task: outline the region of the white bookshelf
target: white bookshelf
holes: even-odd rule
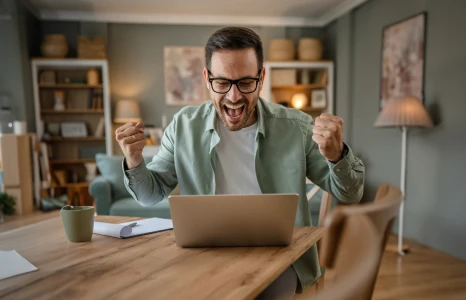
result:
[[[107,155],[112,155],[113,151],[113,145],[112,141],[113,135],[112,131],[111,110],[109,82],[108,65],[107,60],[95,59],[43,59],[39,58],[31,61],[35,110],[36,129],[39,140],[42,140],[42,134],[44,133],[43,122],[44,115],[66,116],[81,115],[85,119],[86,115],[101,114],[104,116],[105,130],[105,146]],[[62,112],[49,109],[43,109],[41,103],[40,95],[42,90],[85,90],[92,88],[102,88],[103,108],[94,110],[78,109],[68,109]],[[97,86],[89,86],[85,84],[68,83],[44,84],[39,84],[39,75],[40,71],[45,69],[52,70],[75,70],[83,72],[90,68],[95,68],[99,70],[101,74],[101,83]],[[88,134],[92,136],[92,131]]]
[[[289,62],[265,62],[264,66],[266,73],[263,88],[261,92],[261,97],[270,102],[280,102],[284,100],[289,102],[291,97],[285,97],[286,99],[276,99],[276,94],[289,95],[299,91],[309,94],[312,89],[325,89],[326,92],[327,104],[324,109],[317,109],[307,108],[302,110],[306,112],[319,114],[325,112],[334,114],[334,64],[330,61],[304,62],[298,61],[291,61]],[[282,86],[272,86],[272,71],[281,69],[284,70],[296,70],[298,77],[293,84],[286,84]],[[325,84],[318,84],[310,82],[303,83],[299,82],[299,75],[302,70],[306,70],[312,72],[324,71],[327,72],[327,79]],[[311,101],[310,96],[308,98],[310,103]]]

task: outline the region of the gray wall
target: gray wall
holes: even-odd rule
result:
[[[348,141],[367,166],[367,183],[364,201],[372,200],[379,184],[388,183],[400,186],[401,135],[398,129],[376,129],[373,125],[379,111],[379,88],[382,29],[387,25],[423,11],[427,11],[427,25],[425,83],[425,103],[437,124],[435,128],[426,130],[414,129],[409,131],[408,139],[405,226],[405,236],[427,245],[466,260],[466,194],[463,189],[466,182],[466,88],[464,82],[466,75],[466,22],[466,1],[454,0],[373,0],[333,23],[326,31],[335,39],[337,70],[337,112],[347,116]]]
[[[38,22],[33,15],[22,6],[20,1],[16,2],[12,0],[3,0],[2,3],[7,9],[10,18],[4,19],[0,19],[0,96],[6,96],[9,102],[16,120],[26,120],[28,125],[28,130],[33,131],[35,127],[33,112],[34,112],[30,63],[30,55],[36,54],[31,48],[37,48],[36,39],[34,39],[40,35],[32,33]]]

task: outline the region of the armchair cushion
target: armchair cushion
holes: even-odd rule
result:
[[[97,214],[102,215],[108,215],[109,213],[112,202],[112,187],[109,181],[108,181],[102,176],[97,176],[90,184],[89,189],[89,193],[93,196],[96,206],[96,210]]]
[[[99,153],[96,156],[96,162],[99,170],[103,177],[111,184],[112,188],[112,197],[113,201],[118,200],[124,198],[131,197],[124,184],[123,177],[124,175],[122,169],[122,162],[124,158],[123,156],[109,156],[105,154]],[[146,164],[151,161],[152,157],[144,157]]]

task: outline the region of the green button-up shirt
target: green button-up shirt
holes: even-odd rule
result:
[[[335,164],[328,162],[320,153],[317,145],[312,139],[313,120],[311,116],[295,109],[291,109],[259,99],[257,104],[258,126],[255,138],[255,166],[257,178],[262,193],[299,193],[299,201],[295,224],[297,226],[311,226],[311,218],[306,193],[306,177],[332,195],[340,202],[352,203],[359,202],[362,196],[364,180],[364,164],[354,156],[349,148],[342,160]],[[215,148],[220,139],[215,129],[216,111],[211,100],[198,107],[190,106],[182,109],[165,130],[160,149],[149,164],[142,164],[136,168],[129,170],[124,167],[125,171],[124,183],[131,195],[143,206],[153,205],[166,198],[178,184],[181,195],[215,195]],[[292,265],[299,278],[299,291],[312,283],[321,276],[316,246],[311,248]]]

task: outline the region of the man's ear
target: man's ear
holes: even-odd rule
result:
[[[208,90],[210,90],[210,86],[208,74],[208,71],[206,67],[204,67],[203,71],[203,75],[205,80],[205,84],[206,84]]]
[[[260,73],[261,74],[260,76],[259,87],[259,91],[263,90],[262,89],[265,76],[266,72],[264,67],[263,67]]]

